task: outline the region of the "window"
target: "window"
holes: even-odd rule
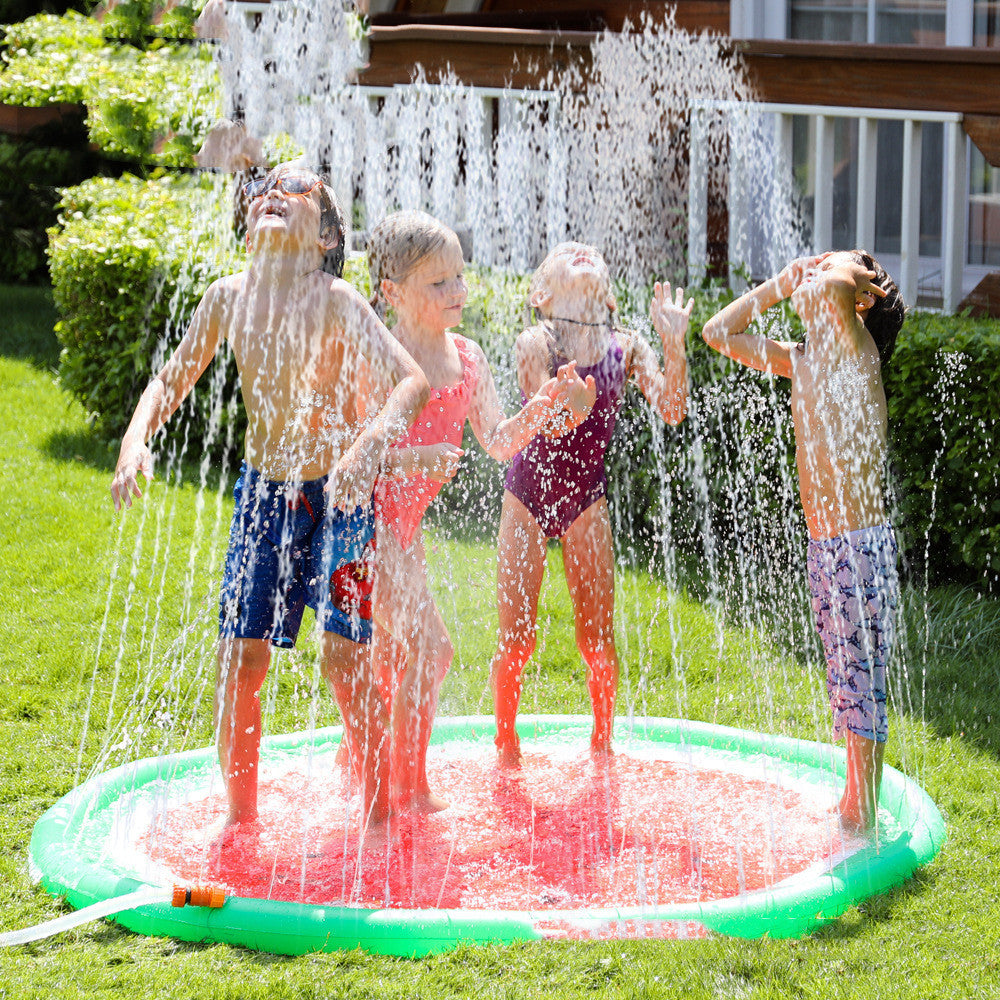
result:
[[[830,41],[848,41],[863,42],[867,41],[868,0],[791,0],[789,7],[789,37],[795,39],[806,39]]]
[[[789,0],[788,38],[834,41],[870,42],[883,44],[945,45],[947,0]],[[982,6],[999,7],[1000,0]]]
[[[976,147],[971,145],[970,168],[969,236],[969,264],[1000,267],[1000,169],[991,167]]]
[[[1000,0],[974,0],[973,13],[973,45],[983,47],[1000,47]]]
[[[900,44],[934,46],[946,45],[946,0],[875,0],[875,43],[880,44]]]

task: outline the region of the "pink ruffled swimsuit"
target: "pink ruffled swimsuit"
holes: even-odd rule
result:
[[[406,434],[391,445],[397,448],[444,443],[461,446],[465,421],[479,377],[478,369],[465,337],[451,334],[463,365],[463,380],[449,386],[431,388],[429,401]],[[418,473],[412,476],[379,478],[375,490],[375,519],[389,527],[403,549],[408,548],[428,506],[440,490],[443,484]]]

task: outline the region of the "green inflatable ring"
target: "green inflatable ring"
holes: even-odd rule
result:
[[[230,897],[221,909],[174,908],[166,901],[119,913],[114,919],[132,931],[193,941],[218,941],[284,955],[361,948],[380,954],[416,956],[444,951],[462,943],[507,943],[551,937],[555,926],[570,926],[582,936],[613,937],[616,923],[693,925],[736,937],[799,937],[834,919],[855,903],[904,882],[915,869],[933,859],[946,837],[942,816],[923,790],[895,769],[885,767],[880,804],[897,822],[899,831],[846,857],[824,873],[787,879],[766,890],[716,900],[657,906],[655,910],[634,908],[524,912],[493,910],[365,909]],[[112,830],[124,796],[147,784],[180,781],[206,781],[218,768],[213,748],[139,761],[96,776],[55,803],[35,824],[29,850],[31,873],[51,894],[63,896],[76,908],[148,887],[151,883],[126,864],[118,864],[98,845]],[[827,745],[688,721],[636,718],[628,728],[620,722],[615,743],[627,748],[631,740],[667,744],[688,753],[725,751],[750,761],[763,755],[803,771],[844,776],[844,752]],[[263,767],[273,758],[329,749],[340,742],[340,728],[272,737],[264,742]],[[483,717],[438,718],[433,741],[492,739],[493,719]],[[518,722],[523,739],[589,724],[580,716],[524,716]]]

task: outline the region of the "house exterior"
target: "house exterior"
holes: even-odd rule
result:
[[[980,299],[991,290],[990,274],[1000,271],[1000,0],[679,0],[675,3],[611,0],[585,7],[572,0],[544,0],[528,5],[522,0],[370,0],[371,62],[363,82],[402,82],[408,65],[418,61],[429,69],[447,62],[466,83],[531,86],[532,66],[538,77],[568,59],[585,60],[589,34],[602,29],[622,30],[627,20],[673,18],[685,30],[729,33],[743,57],[763,101],[780,109],[808,224],[811,215],[817,245],[849,246],[863,241],[909,274],[912,297],[954,309],[980,285]],[[880,109],[884,116],[866,119],[861,109]]]

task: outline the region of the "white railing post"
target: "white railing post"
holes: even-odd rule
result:
[[[778,156],[778,163],[787,168],[791,173],[794,154],[793,134],[794,116],[779,112],[775,117],[775,140]]]
[[[945,123],[943,224],[942,239],[942,291],[944,312],[954,313],[963,297],[963,276],[966,253],[968,190],[967,140],[962,122]]]
[[[875,235],[876,188],[877,174],[877,120],[870,118],[862,118],[858,120],[857,171],[857,193],[855,210],[855,245],[874,253]]]
[[[388,175],[388,157],[387,142],[382,115],[378,113],[378,97],[368,96],[368,113],[365,119],[365,165],[362,176],[366,228],[370,234],[372,229],[387,213],[385,181]]]
[[[688,269],[687,280],[689,285],[698,285],[703,281],[707,272],[708,254],[707,250],[708,228],[708,139],[704,108],[697,104],[692,107],[689,132],[688,211]]]
[[[821,252],[832,248],[834,138],[833,123],[829,115],[816,115],[815,128],[815,142],[813,154],[814,206],[813,233],[813,252]]]
[[[453,226],[459,224],[458,183],[457,171],[458,161],[458,134],[456,112],[453,102],[447,93],[438,93],[431,112],[431,119],[433,130],[433,144],[431,190],[432,214]]]
[[[747,283],[751,252],[748,230],[751,216],[745,145],[741,140],[747,135],[750,124],[746,108],[739,108],[728,115],[728,159],[729,169],[727,195],[729,221],[728,232],[728,282],[731,289],[740,292],[744,291]]]
[[[418,124],[418,116],[414,113],[401,113],[397,125],[397,152],[398,158],[397,195],[400,208],[404,210],[422,209],[421,196],[420,145],[421,131]],[[420,100],[419,94],[412,93],[406,96],[414,103]]]
[[[912,118],[907,118],[904,123],[900,249],[900,278],[899,287],[905,302],[912,305],[916,302],[919,283],[920,195],[922,140],[922,123]]]
[[[568,153],[561,125],[561,110],[557,99],[550,98],[547,103],[548,118],[546,125],[547,153],[546,220],[546,243],[550,247],[566,239],[567,229],[567,165]]]
[[[493,98],[473,92],[467,105],[465,126],[467,159],[466,182],[467,200],[467,214],[472,231],[473,251],[474,258],[479,264],[490,265],[494,263],[494,242],[495,210],[492,203],[493,179],[492,173],[493,153]]]

